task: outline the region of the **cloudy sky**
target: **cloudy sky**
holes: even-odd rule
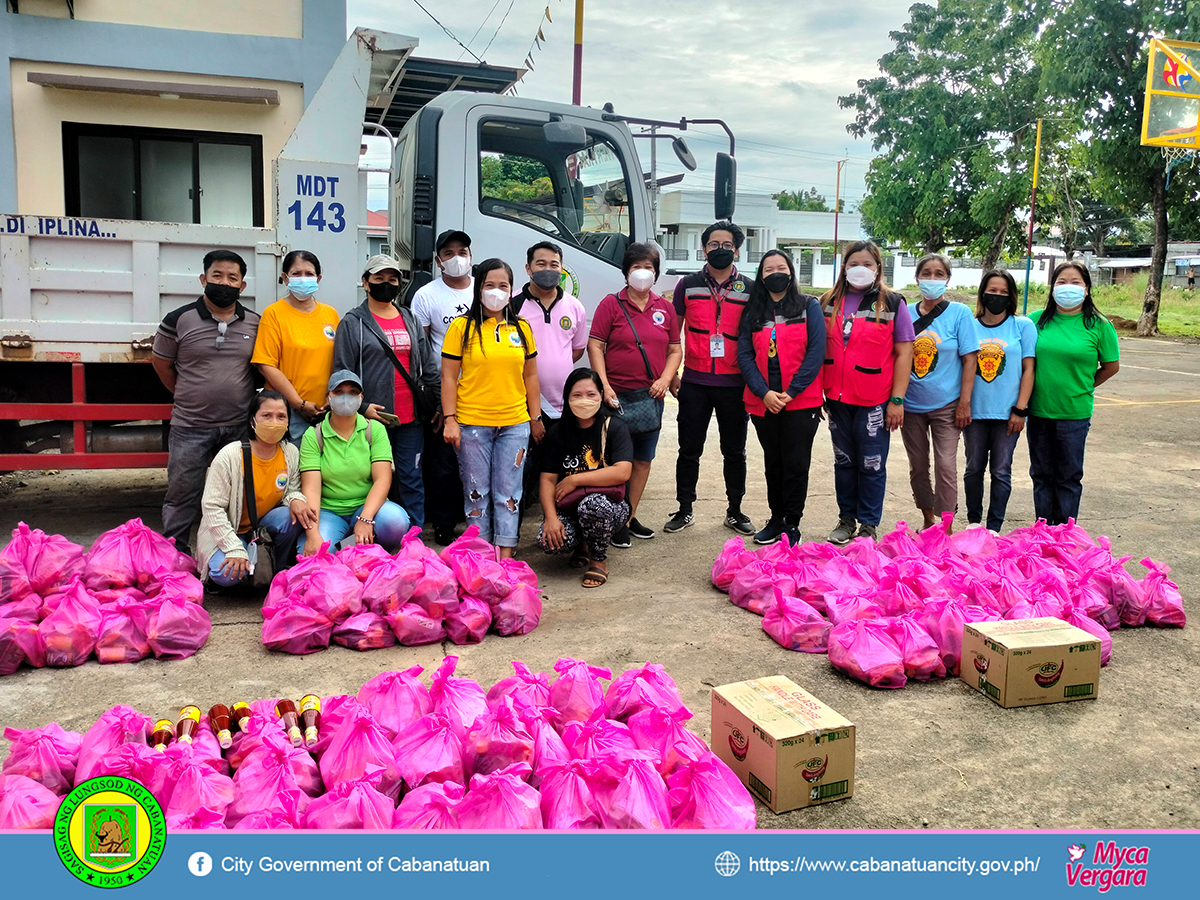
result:
[[[582,103],[595,108],[612,101],[617,112],[648,118],[724,118],[736,134],[740,192],[766,193],[815,187],[832,201],[837,158],[847,157],[842,194],[852,208],[863,195],[863,174],[872,154],[868,140],[853,140],[844,128],[852,116],[837,106],[837,96],[855,91],[857,80],[878,74],[877,59],[892,46],[887,34],[907,21],[911,0],[860,0],[851,4],[830,0],[586,0]],[[420,0],[450,32],[490,64],[522,67],[547,4],[554,22],[541,26],[547,42],[533,53],[534,68],[517,87],[520,96],[570,103],[574,0]],[[471,59],[413,0],[347,0],[348,30],[360,25],[419,37],[421,57]],[[686,138],[701,167],[682,184],[711,191],[713,154],[727,147],[727,139],[716,126],[688,130]],[[660,142],[660,174],[683,171],[665,142]]]

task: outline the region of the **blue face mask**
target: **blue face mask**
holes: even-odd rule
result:
[[[1075,309],[1083,304],[1087,292],[1084,286],[1071,284],[1060,284],[1053,287],[1053,296],[1057,305],[1065,309]]]
[[[300,299],[306,299],[313,296],[318,290],[319,285],[316,277],[290,277],[288,283],[289,292],[294,296]]]
[[[934,300],[940,299],[946,291],[948,285],[947,282],[938,280],[919,280],[918,285],[920,292],[925,299]]]

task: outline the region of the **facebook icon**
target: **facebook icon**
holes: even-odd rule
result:
[[[188,868],[191,873],[198,877],[203,877],[208,875],[212,870],[212,859],[210,855],[201,851],[191,855],[188,861]]]

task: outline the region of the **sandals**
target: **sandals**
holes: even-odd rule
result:
[[[572,555],[569,562],[570,567],[577,569],[585,568],[588,565],[590,560],[586,553],[578,552],[578,551]]]
[[[608,579],[608,573],[602,570],[597,565],[590,565],[581,582],[584,588],[597,588],[604,585]]]

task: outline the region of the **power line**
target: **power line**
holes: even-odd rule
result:
[[[468,47],[472,43],[479,34],[486,23],[489,20],[501,1],[502,0],[496,0],[486,16],[481,21],[475,32],[467,42]],[[460,52],[459,59],[462,59],[462,54]]]
[[[504,25],[515,4],[515,0],[510,0],[510,3],[504,15],[488,43],[482,52],[485,54],[492,44]]]
[[[448,36],[464,50],[482,64],[484,61],[464,44],[431,12],[418,0],[412,1],[433,20],[443,31]]]

